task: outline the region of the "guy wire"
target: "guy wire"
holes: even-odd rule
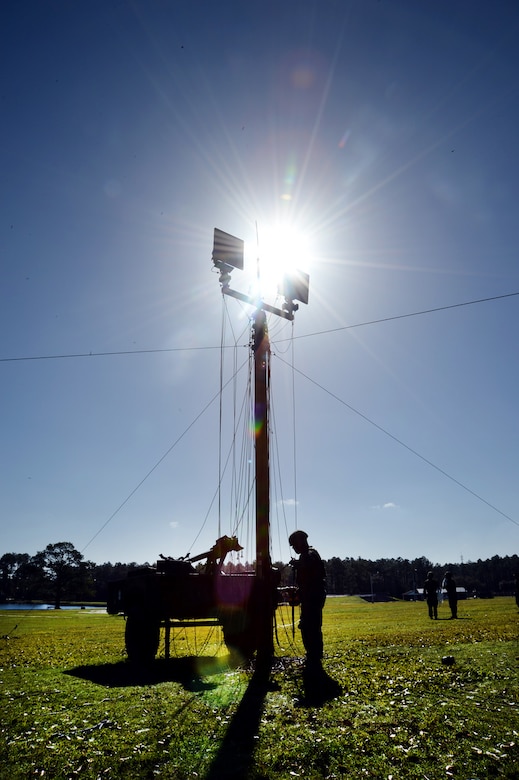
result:
[[[294,529],[297,529],[298,525],[298,512],[297,489],[297,462],[296,429],[296,408],[295,385],[295,363],[294,328],[294,323],[292,320],[291,347],[292,357],[291,364],[292,388],[292,413],[293,435],[293,471],[294,493]]]
[[[217,510],[218,534],[217,538],[221,538],[221,491],[222,469],[222,438],[223,416],[223,382],[224,360],[225,327],[226,317],[226,309],[225,298],[222,294],[222,311],[221,326],[220,349],[220,364],[219,387],[219,422],[218,445],[218,506]]]

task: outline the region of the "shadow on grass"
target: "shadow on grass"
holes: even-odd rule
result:
[[[269,692],[280,691],[280,686],[271,675],[291,673],[295,670],[302,672],[303,694],[296,702],[297,707],[320,707],[343,693],[341,686],[327,674],[321,666],[309,671],[303,664],[302,659],[286,659],[276,658],[271,666],[257,667],[230,723],[226,733],[205,780],[242,780],[250,776],[266,697]],[[256,777],[260,780],[262,776],[257,773]]]
[[[75,667],[64,672],[69,675],[90,681],[96,684],[111,688],[135,686],[146,686],[166,682],[179,682],[186,690],[195,691],[201,691],[216,688],[216,683],[208,682],[202,678],[223,673],[231,668],[228,657],[195,656],[179,658],[169,659],[158,659],[147,665],[141,665],[133,664],[128,661],[106,664],[94,664]]]
[[[286,673],[289,669],[289,659],[279,659],[274,669],[269,665],[258,665],[230,722],[222,742],[209,770],[204,780],[242,780],[248,776],[252,768],[262,714],[267,693],[280,690],[280,686],[271,676],[271,671]],[[146,686],[171,681],[180,683],[185,689],[194,692],[214,689],[218,685],[201,678],[224,673],[233,667],[230,658],[192,656],[172,659],[159,659],[146,666],[139,666],[126,661],[107,664],[94,664],[75,667],[63,673],[110,688],[136,686]],[[303,659],[292,659],[290,666],[297,662],[298,671],[302,673],[303,695],[297,699],[296,707],[319,707],[342,693],[341,687],[321,668],[310,672],[299,664]]]
[[[277,685],[272,683],[270,679],[270,668],[266,666],[259,666],[255,671],[232,719],[228,727],[224,738],[210,768],[204,780],[241,780],[248,777],[251,769],[259,731],[260,722],[266,696],[269,690],[277,689]]]

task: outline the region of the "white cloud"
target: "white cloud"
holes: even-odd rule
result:
[[[299,505],[298,501],[292,498],[288,499],[285,499],[278,502],[279,506],[294,506]]]

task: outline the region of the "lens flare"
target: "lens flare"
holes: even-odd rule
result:
[[[258,238],[259,278],[260,294],[265,295],[276,295],[279,285],[286,275],[297,270],[308,271],[311,250],[308,237],[294,225],[281,222],[258,229]]]

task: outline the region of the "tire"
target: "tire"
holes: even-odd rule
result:
[[[257,648],[257,639],[255,630],[246,616],[242,614],[228,616],[221,620],[223,632],[224,640],[232,656],[234,656],[238,662],[248,662],[252,659]]]
[[[126,620],[125,633],[125,644],[128,658],[132,663],[143,664],[149,664],[153,662],[158,650],[160,638],[160,626],[158,620],[151,619],[133,615],[129,615]]]

